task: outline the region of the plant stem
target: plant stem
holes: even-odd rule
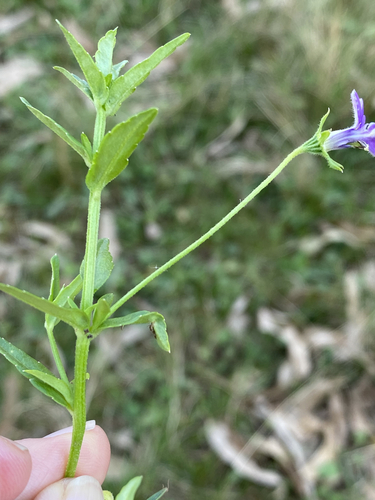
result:
[[[77,466],[85,430],[86,418],[86,381],[87,363],[90,341],[86,336],[86,332],[80,330],[76,330],[75,372],[73,394],[73,424],[72,439],[67,466],[65,474],[66,477],[74,477]],[[101,190],[90,191],[88,209],[88,216],[84,262],[84,273],[82,287],[81,309],[85,311],[89,307],[93,304],[98,235],[99,229],[100,210],[101,200]],[[106,117],[104,107],[98,107],[96,116],[93,141],[93,150],[94,154],[98,150],[105,133]]]
[[[50,344],[52,353],[56,364],[57,369],[62,380],[63,380],[68,384],[69,384],[69,380],[65,371],[60,355],[55,338],[53,332],[53,326],[51,329],[46,323],[45,326]]]
[[[105,133],[106,119],[106,114],[104,108],[100,106],[97,110],[96,118],[95,123],[94,129],[93,146],[93,155],[98,150]]]
[[[82,290],[81,309],[85,310],[92,305],[94,292],[95,268],[97,252],[97,246],[99,227],[101,191],[90,191],[88,213],[88,219],[86,241],[86,247],[84,261],[84,272]]]
[[[307,142],[302,145],[291,152],[267,178],[263,181],[243,200],[212,228],[189,246],[174,257],[143,280],[113,305],[110,310],[111,315],[126,302],[149,283],[203,243],[219,230],[254,198],[258,194],[276,177],[280,174],[285,167],[297,156],[307,151]]]
[[[69,456],[65,474],[65,477],[74,477],[77,466],[85,430],[86,422],[86,405],[85,394],[86,382],[87,362],[90,342],[82,331],[76,331],[77,335],[75,361],[73,401],[73,427],[72,438]]]

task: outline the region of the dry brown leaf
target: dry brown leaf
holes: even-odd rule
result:
[[[242,447],[236,441],[235,436],[230,430],[228,426],[223,422],[207,421],[205,424],[205,432],[207,440],[210,446],[221,459],[224,462],[230,466],[238,475],[256,483],[272,488],[276,488],[283,483],[283,479],[281,475],[275,471],[261,468],[254,460],[247,458],[242,451]]]
[[[278,311],[265,308],[260,308],[257,314],[257,321],[259,330],[265,333],[271,334],[280,339],[286,346],[288,355],[288,359],[281,364],[278,371],[277,384],[280,388],[286,388],[307,377],[312,372],[312,363],[308,339],[302,334],[292,325],[286,323],[286,316]]]
[[[22,224],[22,232],[28,236],[41,240],[43,240],[48,244],[54,247],[62,249],[67,249],[71,247],[72,243],[70,237],[64,232],[53,225],[42,221],[28,221]]]
[[[281,366],[278,373],[278,384],[281,388],[285,388],[308,376],[312,370],[312,364],[309,347],[306,340],[293,325],[288,325],[280,330],[278,335],[282,341],[286,344],[288,355],[288,361],[284,362]]]
[[[286,314],[281,312],[274,309],[266,308],[260,308],[257,313],[257,322],[258,328],[261,332],[265,333],[269,333],[276,334],[282,326],[286,326],[288,323]]]
[[[33,17],[34,13],[30,8],[25,8],[11,14],[5,15],[0,15],[0,35],[4,35],[10,33],[22,25]]]
[[[326,246],[333,243],[344,243],[351,247],[357,247],[361,245],[361,241],[351,232],[339,227],[334,227],[324,223],[321,234],[316,236],[306,237],[299,240],[298,247],[301,251],[309,255],[314,255],[320,252]]]
[[[0,98],[12,91],[25,82],[42,74],[43,71],[42,66],[38,61],[30,57],[25,57],[17,56],[12,59],[0,65]]]
[[[374,412],[375,414],[375,388],[374,384],[369,376],[365,376],[360,379],[357,385],[351,388],[349,395],[349,409],[348,416],[352,434],[356,437],[369,436],[374,435],[375,431]]]

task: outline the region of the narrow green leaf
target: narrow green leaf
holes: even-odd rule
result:
[[[72,406],[71,406],[61,394],[61,393],[57,391],[53,388],[47,384],[35,378],[30,378],[29,381],[33,386],[46,396],[51,398],[54,401],[64,407],[72,414],[73,410]]]
[[[96,304],[96,306],[94,312],[91,330],[94,332],[98,329],[100,328],[100,326],[106,318],[110,313],[110,305],[104,297],[101,297]]]
[[[54,376],[38,370],[24,370],[24,372],[32,377],[37,379],[54,389],[62,395],[65,399],[71,408],[73,407],[73,386]]]
[[[23,351],[12,344],[0,336],[0,353],[10,362],[17,368],[19,372],[27,378],[31,378],[25,373],[25,370],[36,370],[42,372],[46,374],[53,375],[43,364],[33,358]]]
[[[54,66],[53,68],[61,73],[72,83],[80,90],[92,101],[94,100],[93,97],[92,93],[88,84],[85,80],[70,72],[64,68],[58,66]]]
[[[97,241],[97,255],[95,267],[94,292],[103,286],[110,276],[114,266],[112,257],[109,251],[109,238],[104,238]],[[80,274],[83,281],[84,275],[84,261],[83,259],[80,269]]]
[[[0,290],[6,293],[38,310],[55,317],[76,328],[84,329],[88,327],[89,319],[83,311],[70,309],[58,306],[58,305],[43,298],[41,298],[28,292],[6,284],[0,283]]]
[[[71,309],[79,309],[79,308],[75,302],[74,301],[74,300],[69,297],[67,301],[69,306],[70,306]]]
[[[132,117],[128,120],[119,124],[106,134],[97,152],[95,153],[91,167],[86,177],[86,185],[91,190],[101,190],[110,182],[118,176],[127,165],[129,161],[129,157],[143,138],[147,131],[149,126],[157,114],[157,109],[151,108]]]
[[[141,324],[150,323],[150,329],[154,335],[159,346],[165,351],[170,353],[170,346],[166,329],[166,325],[164,317],[160,314],[156,312],[143,311],[139,311],[123,317],[114,318],[110,318],[103,322],[100,327],[102,331],[107,328],[115,328],[135,324]]]
[[[51,280],[50,291],[49,300],[52,301],[56,298],[60,290],[60,286],[59,265],[59,258],[57,254],[55,254],[51,259],[50,264],[51,262],[52,274]]]
[[[66,39],[87,81],[95,101],[97,104],[102,105],[106,102],[108,95],[108,88],[107,88],[104,76],[99,69],[91,57],[83,47],[75,38],[60,22],[56,20]]]
[[[82,287],[82,280],[81,275],[78,275],[69,285],[63,286],[59,293],[54,301],[55,304],[63,308],[67,302],[69,298],[74,299],[77,294],[81,291]]]
[[[0,338],[0,352],[9,362],[13,364],[18,371],[25,377],[39,390],[46,395],[50,397],[55,401],[70,410],[69,403],[60,393],[43,382],[34,378],[28,371],[36,371],[52,377],[54,376],[44,365],[33,358],[20,349],[10,343],[3,338]]]
[[[113,302],[114,294],[112,293],[108,293],[102,296],[102,298],[104,298],[110,306],[111,306]]]
[[[160,62],[173,53],[177,47],[183,44],[188,39],[190,35],[189,33],[185,33],[167,43],[159,48],[148,58],[134,66],[122,76],[116,79],[111,86],[108,99],[105,106],[107,116],[115,114],[121,105],[123,101],[133,93],[138,85],[140,85],[148,76],[151,71],[160,64]]]
[[[159,314],[157,318],[151,323],[150,328],[152,331],[160,348],[169,353],[170,353],[170,346],[168,337],[166,329],[166,324],[165,320],[162,315]]]
[[[167,489],[166,487],[161,490],[157,492],[147,499],[148,500],[158,500],[168,491],[168,487]]]
[[[90,160],[88,155],[85,149],[80,142],[76,140],[73,136],[60,125],[52,119],[42,113],[42,112],[30,105],[26,99],[20,97],[21,100],[34,115],[45,125],[49,128],[57,135],[62,139],[70,146],[84,159],[85,163],[89,166],[90,164]]]
[[[135,493],[136,493],[142,481],[143,477],[144,476],[137,476],[132,479],[124,486],[116,497],[115,500],[134,500]]]
[[[117,28],[109,31],[98,41],[98,49],[95,55],[95,60],[97,66],[104,76],[111,74],[112,76],[112,64],[113,52],[116,42],[116,38]]]
[[[124,60],[112,66],[112,79],[114,80],[118,78],[121,70],[128,62],[128,60]]]
[[[107,320],[102,324],[102,328],[116,328],[133,324],[138,324],[151,323],[154,318],[153,314],[157,314],[159,313],[154,313],[147,311],[137,311],[139,312],[132,313],[122,317],[111,318]]]
[[[67,287],[63,286],[54,300],[54,304],[61,307],[65,306],[69,298],[74,299],[75,296],[81,291],[82,287],[82,280],[79,274]],[[53,329],[61,320],[57,318],[46,313],[46,317],[45,326],[48,331],[53,331]]]
[[[92,146],[90,141],[87,136],[83,131],[81,134],[81,142],[86,151],[88,155],[90,160],[90,165],[92,160],[93,155]]]
[[[112,256],[109,250],[109,243],[110,243],[108,238],[103,238],[98,241],[97,248],[97,256],[95,270],[94,290],[96,291],[103,286],[110,276],[114,266]]]

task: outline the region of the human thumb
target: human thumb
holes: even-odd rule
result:
[[[27,484],[31,473],[32,465],[31,457],[27,448],[4,437],[0,437],[0,500],[13,500],[23,491]]]
[[[40,492],[35,498],[35,500],[103,500],[103,492],[99,482],[94,478],[90,476],[81,476],[76,478],[65,478],[50,485]]]

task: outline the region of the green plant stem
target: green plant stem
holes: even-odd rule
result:
[[[93,146],[93,155],[98,150],[101,142],[105,134],[106,118],[106,114],[104,108],[101,106],[97,108],[97,112],[96,117],[94,129]]]
[[[86,401],[85,394],[86,382],[87,362],[90,342],[82,331],[77,331],[76,351],[75,360],[73,402],[73,425],[72,438],[69,456],[65,474],[65,477],[74,477],[77,466],[85,430],[86,422]]]
[[[86,336],[86,332],[80,330],[76,330],[75,372],[73,394],[73,424],[72,439],[67,466],[65,474],[66,477],[74,477],[77,466],[85,430],[86,418],[86,381],[87,363],[90,341]],[[100,214],[101,196],[101,190],[90,191],[88,209],[88,216],[84,262],[84,273],[82,285],[82,290],[81,309],[85,310],[93,304],[95,273]],[[93,150],[94,154],[98,149],[105,133],[106,117],[104,107],[98,107],[95,123],[93,143]]]
[[[280,174],[285,167],[297,156],[307,151],[309,141],[308,141],[291,152],[267,178],[263,181],[245,198],[222,219],[206,233],[181,252],[174,257],[138,284],[112,306],[109,313],[112,314],[132,297],[153,280],[199,246],[208,239],[220,229],[240,211],[276,177]]]
[[[45,324],[45,326],[50,344],[52,353],[56,364],[57,369],[62,380],[69,384],[69,380],[65,371],[60,355],[55,338],[53,332],[53,328],[51,328]]]
[[[81,309],[85,310],[92,305],[94,292],[95,268],[97,252],[97,247],[99,227],[101,196],[101,191],[91,191],[89,197],[88,218],[86,240],[86,247],[84,259],[84,272],[82,290]]]

